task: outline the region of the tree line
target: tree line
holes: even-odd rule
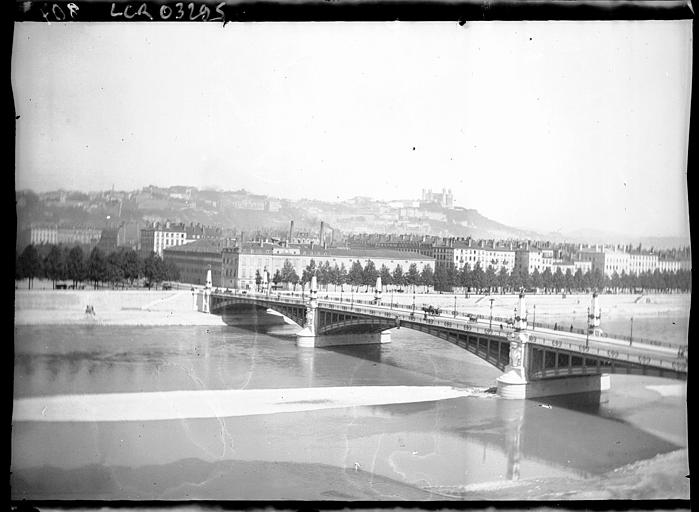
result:
[[[21,253],[16,252],[15,280],[28,279],[28,288],[32,287],[34,278],[45,278],[51,280],[55,289],[58,281],[71,281],[73,288],[86,281],[91,282],[94,288],[106,284],[115,288],[119,286],[123,287],[128,283],[131,287],[138,279],[145,278],[149,288],[165,280],[177,281],[180,277],[179,269],[171,261],[164,261],[160,256],[153,252],[144,258],[131,248],[120,248],[107,254],[97,247],[93,248],[87,256],[80,246],[69,247],[62,245],[44,244],[37,246],[32,244],[25,247]]]
[[[535,289],[545,293],[588,292],[594,289],[621,293],[691,291],[691,270],[681,270],[674,272],[656,270],[638,274],[622,272],[607,276],[598,269],[583,272],[579,268],[574,273],[568,268],[565,273],[558,267],[554,273],[549,268],[531,273],[514,268],[510,273],[503,265],[498,272],[492,265],[484,270],[478,262],[473,268],[467,263],[460,269],[453,267],[439,267],[435,270],[428,264],[420,272],[414,262],[405,272],[399,264],[391,271],[385,264],[377,269],[374,262],[370,260],[364,266],[358,261],[353,262],[348,271],[344,264],[331,266],[328,260],[318,265],[313,259],[303,270],[300,277],[290,261],[286,260],[281,270],[277,270],[271,280],[275,284],[305,285],[315,275],[320,286],[326,289],[330,285],[338,286],[348,284],[357,289],[364,286],[367,290],[375,285],[377,277],[381,276],[382,286],[410,287],[423,286],[434,290],[451,292],[457,290],[481,294],[497,292],[504,293]],[[259,270],[256,276],[256,285],[260,285],[263,279]]]

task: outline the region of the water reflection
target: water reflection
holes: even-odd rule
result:
[[[357,461],[366,473],[411,485],[458,486],[562,476],[581,478],[673,450],[678,446],[617,418],[618,403],[630,402],[613,382],[611,406],[603,396],[569,396],[544,400],[551,408],[540,407],[544,401],[506,401],[478,391],[473,397],[431,402],[216,419],[83,424],[19,423],[13,427],[13,479],[43,474],[38,469],[49,465],[67,472],[51,476],[66,489],[85,487],[74,479],[99,467],[101,475],[115,467],[157,473],[162,468],[172,485],[187,485],[174,469],[181,461],[198,460],[206,473],[226,462],[260,461],[316,464],[352,472]],[[96,392],[380,385],[431,385],[442,382],[463,387],[474,385],[487,388],[499,372],[468,352],[437,339],[403,329],[390,344],[299,350],[295,345],[293,325],[270,325],[254,332],[238,327],[202,328],[104,328],[88,330],[76,327],[29,328],[16,330],[15,397]],[[659,405],[646,397],[658,395],[647,391],[632,402],[634,409],[653,412]],[[674,403],[663,401],[665,414],[679,416],[685,413]],[[209,494],[205,498],[241,497],[229,488],[229,494]],[[133,497],[116,486],[115,497]],[[257,478],[254,484],[262,489],[269,483]],[[172,490],[174,499],[188,499],[185,495]],[[639,388],[635,380],[629,389]]]

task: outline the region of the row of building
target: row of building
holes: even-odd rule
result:
[[[673,272],[692,268],[690,260],[663,259],[652,253],[631,253],[608,248],[593,247],[580,250],[578,258],[569,261],[557,258],[554,249],[519,249],[463,243],[433,246],[433,255],[428,254],[427,246],[422,246],[422,252],[386,248],[326,247],[315,245],[296,245],[280,242],[264,242],[238,243],[234,241],[201,240],[193,243],[168,247],[163,250],[164,258],[176,264],[181,271],[181,281],[196,284],[204,284],[207,269],[211,269],[214,285],[231,288],[250,288],[254,286],[257,275],[267,271],[270,277],[282,269],[287,261],[293,266],[299,276],[313,259],[317,266],[327,263],[331,266],[344,267],[348,271],[357,260],[364,267],[371,259],[378,270],[384,265],[392,272],[400,265],[405,273],[413,263],[420,273],[428,265],[434,269],[463,268],[467,262],[472,270],[479,264],[484,270],[490,267],[498,270],[504,267],[509,274],[514,270],[531,273],[549,270],[554,274],[560,269],[564,274],[569,271],[573,274],[579,270],[583,273],[598,270],[611,277],[615,273],[639,273],[656,270]]]
[[[316,245],[307,245],[297,246],[286,244],[263,242],[244,243],[238,246],[232,246],[225,242],[203,241],[164,249],[164,260],[173,262],[179,268],[181,281],[194,284],[204,284],[207,270],[211,269],[213,286],[245,289],[254,287],[257,275],[266,271],[271,279],[277,271],[281,272],[287,262],[291,264],[299,277],[312,260],[319,266],[328,263],[331,268],[338,267],[349,271],[354,263],[359,262],[364,268],[371,259],[378,270],[384,265],[393,273],[399,265],[405,273],[414,264],[418,272],[422,272],[426,266],[434,267],[434,258],[408,253],[380,249],[368,250],[345,248],[326,248]]]
[[[305,238],[294,232],[292,220],[287,240],[273,239],[261,242],[247,243],[242,233],[234,238],[232,233],[215,227],[171,222],[153,222],[140,230],[138,248],[143,255],[153,252],[177,264],[183,282],[203,284],[207,270],[211,268],[216,286],[245,288],[254,284],[256,274],[265,270],[271,275],[282,268],[287,259],[299,273],[313,260],[318,264],[329,263],[331,267],[344,265],[347,270],[358,260],[363,266],[371,259],[378,269],[385,264],[392,272],[399,264],[405,272],[413,264],[421,271],[429,264],[434,270],[462,269],[467,263],[472,270],[478,265],[484,270],[491,266],[497,271],[504,267],[509,274],[514,270],[531,274],[537,271],[541,274],[548,269],[553,273],[600,271],[607,276],[645,272],[689,270],[692,266],[688,252],[675,255],[660,255],[652,251],[633,250],[629,247],[581,246],[554,249],[513,241],[501,243],[468,239],[445,239],[434,237],[398,237],[371,241],[365,244],[358,244],[349,239],[346,247],[332,247],[333,238],[326,236],[329,229],[321,222],[320,237]],[[108,253],[120,244],[120,228],[106,228],[102,230],[86,227],[59,227],[55,225],[33,225],[23,233],[23,243],[96,244]]]

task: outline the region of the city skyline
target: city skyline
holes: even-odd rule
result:
[[[279,198],[336,201],[362,195],[382,200],[418,198],[421,188],[452,188],[456,204],[511,226],[539,231],[598,229],[631,234],[688,237],[686,162],[691,72],[691,26],[690,22],[514,23],[447,24],[244,24],[231,27],[191,25],[16,24],[12,79],[18,116],[16,187],[42,191],[65,188],[109,190],[176,185],[240,189]]]

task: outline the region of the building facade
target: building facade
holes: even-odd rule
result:
[[[58,227],[54,224],[33,223],[28,227],[21,231],[18,237],[18,246],[25,247],[31,244],[35,245],[44,244],[58,244]]]
[[[182,224],[173,224],[168,222],[164,224],[157,223],[154,225],[141,230],[140,235],[140,250],[143,255],[147,255],[154,252],[163,258],[163,250],[169,247],[184,245],[187,242],[185,226]]]
[[[379,249],[375,250],[366,250],[311,247],[307,246],[289,246],[285,247],[271,244],[250,244],[242,247],[224,248],[222,254],[222,286],[229,288],[254,288],[257,273],[267,272],[271,279],[277,271],[281,271],[286,261],[292,265],[300,278],[304,270],[313,259],[317,267],[327,262],[333,268],[336,264],[340,269],[343,265],[348,272],[354,263],[358,261],[364,268],[370,259],[379,271],[384,264],[392,273],[399,264],[405,274],[411,265],[415,264],[418,272],[422,272],[425,267],[429,265],[434,269],[435,259],[418,254]]]
[[[226,243],[213,240],[205,239],[186,244],[167,247],[163,249],[163,260],[175,264],[180,271],[180,282],[199,285],[206,284],[207,271],[211,269],[213,286],[222,286],[222,253]]]

